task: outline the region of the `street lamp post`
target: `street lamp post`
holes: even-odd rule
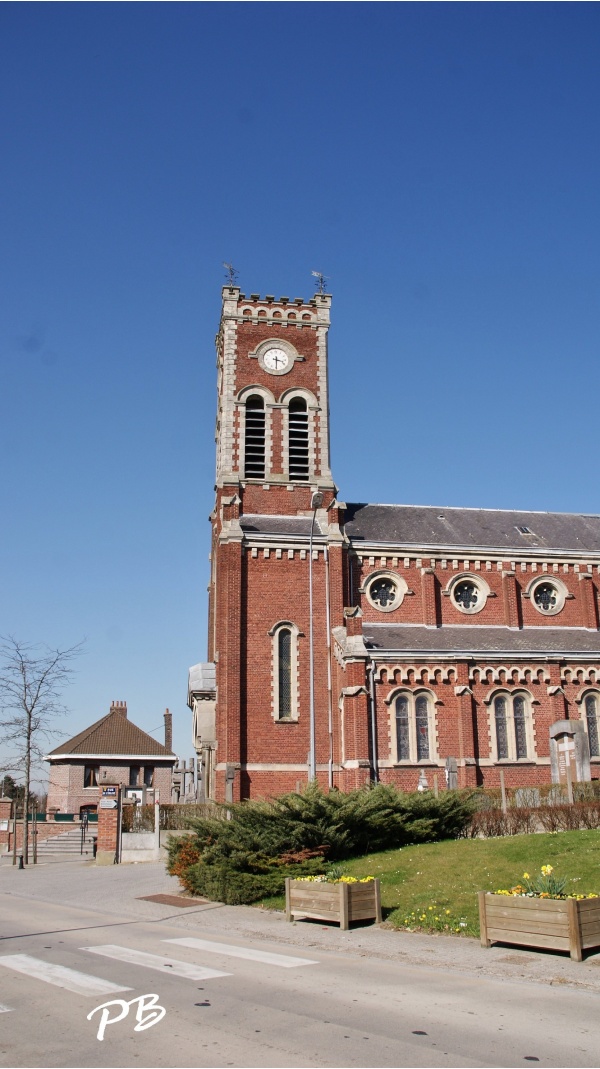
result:
[[[317,510],[323,505],[324,495],[320,492],[313,492],[311,496],[311,504],[312,514],[309,543],[309,716],[310,734],[308,772],[309,783],[316,780],[316,735],[314,689],[314,643],[313,620],[313,577],[312,573],[313,553],[313,544],[314,530]]]

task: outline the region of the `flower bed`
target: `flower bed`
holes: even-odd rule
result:
[[[362,880],[347,876],[332,879],[325,876],[309,877],[296,879],[286,878],[286,918],[290,921],[300,917],[330,922],[339,923],[341,929],[346,930],[351,922],[362,920],[374,920],[378,923],[382,922],[379,879],[368,877]]]
[[[495,893],[479,892],[481,944],[488,947],[495,941],[568,952],[573,960],[581,961],[585,950],[600,946],[600,899],[598,895],[564,894],[566,880],[555,877],[551,866],[542,866],[541,876],[533,880],[526,872],[523,877],[524,882],[508,890],[501,890]]]

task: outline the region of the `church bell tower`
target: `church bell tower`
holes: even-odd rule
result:
[[[330,566],[327,545],[339,559],[341,540],[330,461],[327,357],[331,296],[320,291],[308,300],[244,294],[231,283],[222,289],[222,309],[217,341],[216,500],[211,518],[212,530],[208,662],[191,669],[188,701],[194,713],[194,739],[202,761],[203,796],[229,801],[293,788],[305,779],[310,741],[308,636],[311,632],[309,578],[312,574],[318,617],[313,633],[319,652],[315,662],[318,675],[316,696],[322,706],[328,702],[328,604],[323,585]],[[330,746],[329,737],[317,739],[321,756]]]
[[[331,296],[320,292],[308,301],[254,294],[247,298],[236,285],[223,287],[221,320],[217,341],[218,393],[216,490],[218,504],[221,497],[237,494],[243,513],[295,514],[310,506],[311,491],[320,490],[330,502],[335,491],[330,468],[327,351]]]

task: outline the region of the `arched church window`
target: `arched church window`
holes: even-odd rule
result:
[[[302,398],[295,398],[290,401],[289,408],[289,429],[288,433],[289,477],[291,481],[309,481],[309,432],[307,402]]]
[[[395,698],[394,707],[396,746],[396,762],[416,762],[432,760],[431,745],[433,726],[433,703],[431,695],[425,692],[416,693],[407,691],[401,693]]]
[[[429,757],[429,728],[428,723],[429,719],[428,702],[427,696],[423,695],[418,695],[415,702],[416,739],[417,745],[417,760],[427,760]]]
[[[499,760],[508,759],[508,748],[507,715],[507,701],[505,696],[498,696],[495,700],[494,705],[495,725],[496,733],[497,755]]]
[[[301,633],[295,623],[288,621],[280,621],[269,631],[272,641],[272,717],[277,722],[297,721],[299,715],[298,700],[299,659],[298,638]]]
[[[522,695],[516,695],[513,699],[513,711],[514,723],[516,759],[522,759],[527,758],[526,716],[525,701]]]
[[[292,665],[291,661],[292,647],[292,634],[290,628],[282,627],[278,633],[278,660],[279,664],[278,709],[278,718],[290,717],[292,708]]]
[[[245,425],[245,477],[253,479],[265,479],[265,412],[264,399],[258,395],[253,395],[246,400]]]
[[[590,753],[590,757],[600,757],[600,746],[598,716],[598,695],[594,694],[587,694],[585,700],[585,725],[587,729]]]
[[[524,760],[529,757],[533,749],[531,734],[531,715],[530,706],[527,695],[522,693],[500,693],[493,700],[493,720],[496,756],[496,760]]]

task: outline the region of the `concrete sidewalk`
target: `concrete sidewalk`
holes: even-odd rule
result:
[[[234,907],[201,902],[195,907],[180,908],[141,900],[148,894],[181,894],[178,879],[169,876],[160,862],[97,868],[93,862],[70,863],[19,869],[2,866],[0,870],[0,897],[27,899],[70,905],[75,910],[94,910],[104,914],[146,922],[168,920],[183,929],[225,941],[259,941],[277,947],[315,948],[431,968],[473,977],[483,976],[553,985],[567,985],[600,992],[600,952],[591,954],[580,964],[563,955],[507,946],[483,949],[476,939],[411,933],[371,925],[344,931],[313,921],[286,922],[284,913],[245,906]]]

